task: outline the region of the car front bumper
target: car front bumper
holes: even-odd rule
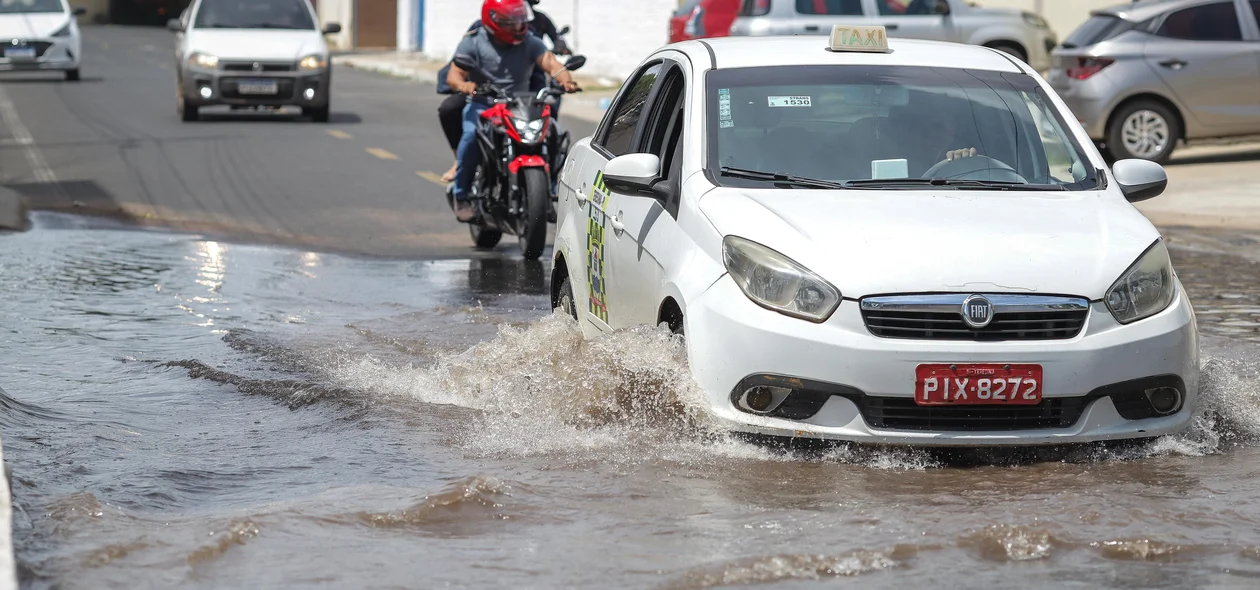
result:
[[[766,310],[748,300],[729,276],[725,276],[686,309],[686,332],[691,368],[717,420],[734,431],[781,436],[918,446],[1019,446],[1078,443],[1159,436],[1185,430],[1192,418],[1199,390],[1198,335],[1193,311],[1181,288],[1170,308],[1150,318],[1125,326],[1117,323],[1102,302],[1092,303],[1085,325],[1076,337],[1064,340],[984,342],[877,338],[867,330],[856,301],[844,301],[828,321],[819,325]],[[880,419],[871,409],[898,405],[902,411],[919,412],[924,409],[913,404],[916,366],[926,363],[979,363],[1040,364],[1043,368],[1043,401],[1077,409],[1079,417],[1056,426],[1024,429],[877,428]],[[821,407],[811,415],[788,418],[750,413],[736,407],[735,397],[754,379],[767,377],[780,381],[774,385],[826,391]],[[1128,386],[1149,387],[1150,379],[1179,382],[1185,398],[1180,410],[1167,416],[1125,419],[1109,393]],[[1004,410],[987,406],[990,414]]]
[[[72,37],[51,37],[49,38],[20,40],[16,43],[7,39],[0,47],[4,54],[0,55],[0,71],[23,71],[70,70],[79,68],[80,58]],[[11,48],[20,48],[22,47],[33,48],[36,55],[32,58],[7,56]]]
[[[195,106],[230,105],[237,106],[284,106],[295,105],[312,108],[320,108],[329,105],[331,74],[330,68],[316,71],[265,71],[261,72],[241,71],[207,70],[196,68],[186,68],[182,74],[180,88],[187,104]],[[273,80],[277,87],[277,94],[242,94],[239,90],[240,80]],[[210,89],[209,98],[203,95],[202,88]],[[307,89],[313,90],[313,96],[306,98]]]

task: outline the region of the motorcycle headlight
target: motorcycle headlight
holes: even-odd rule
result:
[[[1129,268],[1121,276],[1107,292],[1105,302],[1115,318],[1122,324],[1127,324],[1152,316],[1166,309],[1171,303],[1174,297],[1175,280],[1169,255],[1165,244],[1160,240],[1154,244]]]
[[[188,57],[188,65],[205,69],[215,69],[219,61],[218,57],[200,52],[195,52]]]
[[[1042,29],[1049,29],[1049,24],[1045,19],[1036,13],[1029,12],[1025,12],[1021,14],[1026,24],[1035,28]]]
[[[68,22],[60,28],[51,34],[52,37],[68,37],[70,34],[70,22]]]
[[[327,61],[325,57],[321,55],[310,55],[301,59],[298,64],[299,69],[308,71],[313,70],[320,70],[326,68],[327,64]]]
[[[543,127],[543,120],[528,121],[520,119],[513,119],[514,126],[522,141],[531,143],[538,141]]]
[[[723,242],[723,257],[726,268],[745,295],[759,305],[790,316],[818,323],[825,321],[834,311],[841,301],[841,293],[825,280],[784,255],[763,245],[736,236],[727,236]]]

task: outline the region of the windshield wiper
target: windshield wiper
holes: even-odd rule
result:
[[[719,169],[722,176],[765,181],[804,187],[828,189],[844,189],[849,188],[843,183],[797,176],[774,172],[767,172],[731,167],[723,167]]]
[[[852,180],[843,184],[848,188],[891,188],[929,186],[952,187],[959,189],[990,190],[1060,191],[1067,190],[1065,186],[1054,184],[1032,184],[1021,182],[965,179],[921,178],[905,178],[901,179],[882,179]]]

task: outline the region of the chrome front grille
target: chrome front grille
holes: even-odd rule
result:
[[[866,298],[861,301],[861,312],[866,326],[873,335],[886,338],[971,341],[1054,340],[1074,338],[1082,331],[1089,312],[1089,302],[1084,298],[1023,295],[983,295],[991,304],[991,320],[983,327],[975,327],[964,318],[964,303],[971,294],[936,294]]]

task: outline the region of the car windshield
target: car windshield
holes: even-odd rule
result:
[[[66,11],[60,0],[0,0],[0,14],[39,13],[62,13]]]
[[[1098,187],[1097,175],[1049,97],[1032,78],[1024,74],[932,67],[801,66],[793,67],[718,69],[706,75],[709,147],[707,165],[713,178],[725,186],[763,186],[777,179],[753,172],[864,186],[891,185],[954,184],[1025,185],[1057,190],[1082,190]]]
[[[283,29],[314,30],[314,23],[305,0],[203,0],[197,13],[194,28],[269,29]]]

